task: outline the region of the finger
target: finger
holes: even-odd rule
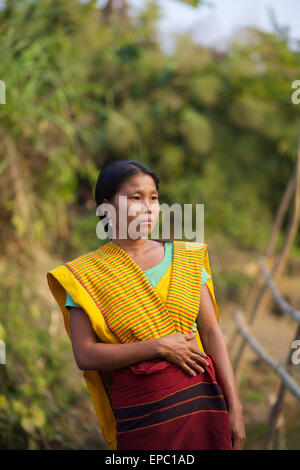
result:
[[[237,447],[237,443],[235,438],[233,437],[231,438],[232,442],[232,450],[238,450]]]
[[[240,437],[239,439],[238,437],[238,446],[239,450],[242,450],[244,445],[244,439]]]
[[[190,350],[198,355],[202,356],[202,357],[206,358],[208,357],[206,353],[203,351],[199,349],[192,347],[191,346]]]
[[[192,333],[184,335],[187,340],[190,340],[195,338],[196,334],[196,332],[194,333]]]
[[[202,365],[207,366],[209,365],[209,363],[205,358],[201,357],[198,356],[200,355],[194,355],[190,357],[192,358],[191,359]]]
[[[239,439],[235,436],[232,437],[233,443],[233,447],[232,445],[233,450],[240,450],[239,443]]]
[[[238,431],[233,431],[233,434],[235,438],[237,448],[240,449],[242,449],[244,444],[245,437],[245,433],[241,431],[237,430]]]
[[[203,373],[204,371],[203,367],[202,367],[195,362],[190,360],[189,361],[188,359],[187,364],[198,373]]]
[[[183,369],[184,370],[190,375],[192,376],[196,376],[197,375],[196,372],[187,365],[183,363],[181,366]]]

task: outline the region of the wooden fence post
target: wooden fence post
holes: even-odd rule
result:
[[[263,449],[268,450],[272,448],[276,429],[278,429],[278,422],[283,419],[283,407],[284,399],[286,392],[286,386],[282,380],[279,390],[275,403],[271,406],[269,418],[269,422],[268,427],[263,446]],[[291,351],[289,351],[286,361],[286,367],[288,370],[291,366]],[[300,326],[298,324],[295,336],[294,335],[294,340],[299,339],[300,333]]]
[[[274,280],[279,278],[287,262],[287,257],[298,230],[300,215],[300,139],[299,137],[295,174],[295,195],[293,201],[293,209],[292,213],[281,252],[276,258],[271,270],[271,275]],[[253,325],[258,310],[262,308],[263,302],[266,302],[269,291],[267,283],[265,283],[258,293],[255,303],[248,320],[249,325]],[[233,365],[236,377],[238,387],[240,383],[240,375],[241,365],[244,360],[244,355],[247,341],[242,337],[239,347],[235,356]]]

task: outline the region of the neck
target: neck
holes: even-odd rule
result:
[[[137,252],[135,253],[141,252],[146,249],[150,241],[146,238],[139,238],[135,240],[130,238],[124,239],[120,239],[116,237],[116,238],[111,239],[111,241],[119,246],[123,249],[128,252]]]

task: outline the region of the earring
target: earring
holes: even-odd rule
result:
[[[112,239],[113,237],[113,222],[111,218],[112,217],[107,217],[108,219],[108,229],[107,234],[109,239]]]

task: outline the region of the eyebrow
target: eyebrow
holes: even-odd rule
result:
[[[142,194],[145,192],[142,190],[133,190],[129,192],[129,194],[133,194],[138,193]],[[153,190],[153,191],[150,192],[152,193],[159,194],[157,190]]]

